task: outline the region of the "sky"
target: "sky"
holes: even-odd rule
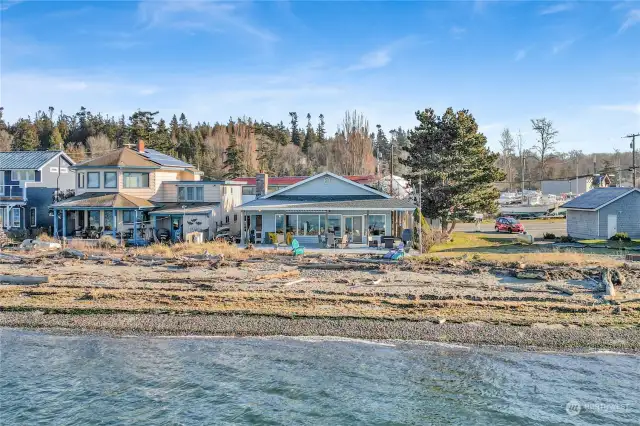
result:
[[[282,1],[240,2],[206,1],[34,1],[0,0],[0,104],[8,121],[54,107],[72,115],[82,106],[93,112],[126,117],[138,109],[156,111],[166,119],[184,112],[190,121],[224,122],[230,117],[246,116],[271,122],[288,121],[290,111],[296,111],[303,125],[307,113],[325,115],[328,131],[334,130],[347,110],[357,110],[368,118],[372,130],[378,123],[384,129],[416,127],[415,111],[433,108],[440,114],[448,107],[470,110],[493,149],[498,149],[501,131],[506,127],[522,133],[527,147],[536,143],[529,119],[547,117],[558,128],[558,151],[610,152],[614,149],[629,150],[624,134],[640,133],[640,1],[561,2],[433,1],[411,2]]]

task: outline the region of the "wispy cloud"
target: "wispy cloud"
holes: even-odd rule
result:
[[[455,38],[461,38],[463,34],[465,34],[467,30],[465,28],[457,26],[452,26],[450,29],[450,34]]]
[[[246,13],[246,8],[251,6],[247,3],[210,2],[194,0],[170,1],[160,1],[144,0],[139,4],[138,11],[140,21],[146,28],[169,28],[192,32],[226,32],[237,31],[257,38],[266,42],[272,42],[278,40],[277,36],[270,31],[253,24]]]
[[[392,60],[392,54],[412,43],[416,38],[409,36],[396,41],[388,45],[364,54],[357,63],[353,64],[346,69],[346,71],[356,71],[386,67]]]
[[[25,0],[2,0],[0,3],[0,11],[8,10],[11,7],[23,2]]]
[[[555,55],[568,48],[575,43],[576,39],[569,39],[564,41],[560,42],[554,44],[552,48],[552,53]]]
[[[568,11],[573,9],[575,4],[571,3],[557,3],[544,8],[539,11],[540,16],[541,15],[548,15],[555,14]]]
[[[626,112],[635,114],[640,116],[640,102],[636,104],[628,104],[606,105],[602,105],[598,107],[600,109],[610,111]]]
[[[527,55],[528,51],[525,49],[520,49],[515,53],[514,57],[514,61],[518,62],[519,61],[523,60]]]
[[[623,23],[619,29],[618,33],[621,33],[640,23],[640,9],[635,9],[628,12]]]

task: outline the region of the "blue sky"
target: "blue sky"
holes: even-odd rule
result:
[[[471,110],[494,149],[503,127],[522,130],[527,146],[535,143],[528,119],[547,116],[559,130],[557,150],[581,149],[586,152],[629,150],[624,134],[640,131],[640,2],[497,2],[481,1],[459,2],[261,2],[163,1],[1,1],[0,54],[0,102],[9,121],[52,106],[72,114],[82,105],[95,112],[128,116],[137,109],[159,110],[163,118],[184,112],[190,121],[222,121],[244,115],[271,121],[287,120],[289,111],[297,111],[300,116],[325,114],[328,130],[333,130],[347,109],[364,113],[373,128],[379,122],[385,129],[416,126],[415,110],[432,107],[441,112],[449,106]]]

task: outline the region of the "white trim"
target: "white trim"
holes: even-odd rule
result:
[[[49,171],[51,172],[49,173],[57,173],[59,172],[59,168],[57,167],[50,167]]]
[[[37,208],[35,207],[30,207],[29,211],[30,227],[34,228],[37,227]],[[33,222],[31,222],[31,215],[33,211]]]
[[[379,207],[375,208],[368,207],[364,208],[352,207],[332,207],[328,208],[324,207],[301,207],[279,206],[256,206],[244,207],[240,206],[238,209],[241,211],[280,211],[287,212],[308,211],[314,212],[321,211],[333,212],[334,211],[358,211],[362,210],[379,211],[416,211],[416,207],[408,208],[410,207]]]
[[[330,172],[324,172],[320,173],[276,191],[268,194],[260,199],[266,199],[278,194],[280,194],[296,187],[307,183],[322,177],[329,176],[335,178],[339,180],[370,192],[374,194],[379,195],[385,198],[391,198],[391,196],[359,183],[350,180],[342,176],[340,176]]]
[[[12,228],[20,228],[21,222],[21,210],[23,210],[19,207],[14,207],[10,209],[10,216],[9,220]],[[18,212],[18,224],[16,225],[14,214],[14,210]]]

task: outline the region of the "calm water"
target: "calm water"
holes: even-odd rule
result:
[[[0,425],[37,424],[81,425],[96,424],[127,424],[146,425],[175,424],[309,424],[349,425],[354,424],[537,424],[640,424],[640,357],[609,354],[586,355],[524,352],[489,348],[470,348],[429,344],[403,344],[387,345],[353,341],[328,341],[310,339],[111,337],[100,335],[64,335],[0,328]]]

